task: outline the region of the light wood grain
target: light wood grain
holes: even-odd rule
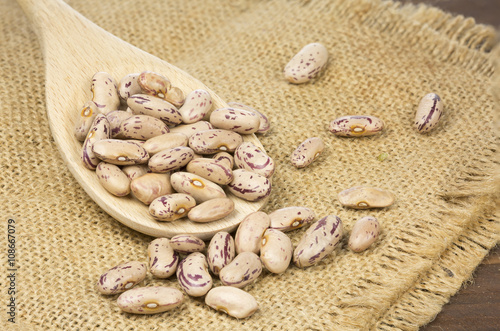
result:
[[[118,80],[126,74],[148,70],[161,73],[170,79],[173,86],[177,86],[187,94],[194,89],[205,89],[212,95],[214,109],[228,106],[225,102],[201,82],[176,67],[117,38],[91,22],[60,0],[18,0],[38,36],[43,52],[46,69],[46,101],[47,113],[51,131],[60,152],[70,171],[89,196],[105,211],[123,224],[140,232],[157,237],[170,237],[182,233],[189,233],[208,240],[218,231],[233,231],[246,215],[261,208],[267,200],[252,203],[230,196],[234,200],[236,208],[232,214],[222,220],[200,224],[185,220],[180,220],[173,222],[158,222],[149,215],[147,206],[132,197],[120,198],[111,195],[101,187],[94,172],[83,167],[80,157],[81,153],[81,144],[74,136],[74,126],[81,106],[91,98],[90,88],[92,75],[99,71],[106,71]],[[244,139],[263,147],[255,135],[248,135]]]

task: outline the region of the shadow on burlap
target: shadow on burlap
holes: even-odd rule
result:
[[[67,170],[51,137],[45,111],[44,62],[34,33],[19,7],[12,1],[0,0],[0,82],[2,98],[0,133],[2,228],[10,217],[16,221],[18,271],[16,280],[17,326],[22,330],[87,330],[91,329],[128,330],[175,330],[200,329],[235,330],[320,330],[415,329],[429,322],[467,279],[486,254],[499,241],[499,218],[495,213],[499,185],[497,147],[499,80],[495,75],[494,29],[427,7],[402,6],[389,1],[283,1],[117,1],[67,1],[83,15],[119,37],[178,66],[204,82],[227,101],[240,101],[267,113],[273,129],[260,139],[277,164],[272,194],[265,212],[296,204],[313,208],[319,218],[333,213],[343,219],[346,235],[340,248],[316,266],[303,270],[292,266],[281,276],[264,272],[254,284],[244,288],[258,299],[261,308],[250,318],[239,321],[206,307],[201,299],[186,297],[185,303],[175,311],[149,316],[137,316],[120,312],[113,297],[99,296],[94,286],[102,271],[127,260],[146,260],[146,248],[152,238],[126,228],[102,211],[85,193]],[[281,70],[287,62],[305,43],[322,42],[332,54],[329,66],[319,79],[297,87],[284,81]],[[394,191],[398,201],[389,209],[358,211],[343,208],[335,198],[339,191],[362,183]],[[336,138],[327,131],[328,123],[337,116],[363,114],[381,117],[388,126],[381,135],[358,139]],[[416,134],[411,125],[420,97],[430,92],[437,92],[444,100],[445,114],[440,127],[428,134]],[[346,240],[355,221],[368,214],[378,218],[384,231],[372,248],[358,255],[347,250]],[[289,155],[300,142],[311,136],[321,137],[327,146],[323,154],[308,168],[297,170],[289,162]],[[175,278],[161,281],[148,276],[143,284],[178,286]],[[2,290],[2,322],[5,317],[6,291]],[[296,244],[304,229],[289,234]],[[387,160],[378,161],[380,153],[388,153]],[[6,247],[4,234],[1,247]]]

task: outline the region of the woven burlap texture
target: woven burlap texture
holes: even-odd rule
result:
[[[494,29],[426,6],[405,6],[389,1],[319,1],[252,1],[72,0],[67,3],[92,21],[126,41],[176,65],[208,85],[227,101],[240,101],[268,114],[273,130],[259,138],[277,165],[271,197],[264,211],[297,205],[311,207],[319,217],[334,214],[342,219],[346,234],[340,248],[317,265],[303,270],[293,266],[280,276],[264,271],[258,280],[244,289],[256,297],[261,308],[249,319],[237,320],[207,307],[201,298],[186,297],[185,303],[175,311],[149,316],[133,315],[121,312],[114,296],[101,296],[94,287],[100,274],[111,267],[127,260],[147,261],[146,247],[152,238],[127,228],[102,211],[79,186],[66,167],[52,139],[45,111],[44,62],[36,36],[20,8],[14,1],[0,0],[0,82],[2,99],[0,133],[0,183],[2,230],[10,217],[16,221],[17,276],[16,281],[17,325],[6,322],[7,291],[2,290],[2,324],[23,330],[341,330],[413,330],[431,321],[499,239],[498,196],[498,169],[496,131],[498,127],[498,80],[495,75]],[[331,52],[328,68],[317,80],[298,86],[285,82],[281,69],[298,50],[309,42],[320,42]],[[370,185],[387,189],[397,195],[397,202],[388,209],[359,211],[342,208],[336,197],[339,191],[357,185]],[[381,117],[387,126],[381,135],[356,139],[334,137],[327,129],[331,119],[355,113]],[[418,134],[411,128],[418,100],[431,91],[439,94],[445,103],[445,114],[439,127],[429,134]],[[357,255],[347,249],[347,239],[354,222],[367,214],[377,217],[383,229],[379,240],[368,250]],[[326,149],[310,167],[298,170],[289,163],[289,155],[300,142],[315,135],[323,139]],[[165,285],[180,288],[175,277],[162,281],[148,275],[142,286]],[[6,250],[0,288],[6,288]],[[305,229],[289,233],[295,245]],[[7,247],[6,234],[2,234],[1,247]],[[381,162],[377,157],[383,152],[389,156]]]

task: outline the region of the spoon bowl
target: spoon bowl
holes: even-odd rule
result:
[[[46,103],[48,120],[53,137],[61,155],[72,174],[86,192],[104,211],[123,224],[139,232],[156,237],[171,237],[178,234],[192,234],[206,241],[219,231],[233,231],[246,215],[262,208],[267,201],[249,202],[227,194],[235,203],[235,211],[223,219],[208,223],[197,223],[184,219],[171,222],[158,222],[149,215],[148,207],[133,197],[114,197],[99,184],[96,174],[83,166],[81,159],[82,143],[75,138],[74,128],[79,111],[85,102],[91,99],[90,87],[93,74],[100,71],[108,72],[118,81],[125,75],[147,70],[157,72],[166,77],[186,94],[196,89],[203,89],[211,93],[213,109],[228,107],[224,101],[201,82],[180,69],[161,59],[143,51],[111,34],[94,24],[60,0],[17,0],[34,28],[42,48],[46,70]],[[256,135],[244,135],[244,139],[262,147]]]

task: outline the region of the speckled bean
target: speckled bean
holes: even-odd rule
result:
[[[429,93],[422,98],[417,109],[414,126],[418,133],[423,133],[428,132],[434,128],[438,123],[443,113],[443,105],[441,99],[437,94],[433,93]]]
[[[130,180],[124,172],[116,165],[104,162],[100,162],[96,169],[96,175],[100,184],[110,193],[116,196],[127,196],[130,192]]]
[[[226,167],[232,170],[234,166],[234,156],[226,152],[219,152],[219,153],[214,154],[212,158],[221,164],[225,164]]]
[[[97,105],[92,101],[87,101],[83,106],[76,121],[75,126],[75,136],[78,141],[85,141],[88,133],[89,132],[94,120],[98,113]]]
[[[130,165],[147,163],[149,159],[149,155],[144,148],[133,142],[116,139],[103,139],[94,143],[92,149],[95,155],[100,159],[106,162],[118,165]]]
[[[234,240],[228,232],[222,231],[215,234],[212,238],[208,246],[207,251],[207,255],[208,265],[211,272],[215,275],[219,275],[220,270],[230,263],[236,255]]]
[[[99,110],[102,114],[106,114],[112,111],[117,110],[120,104],[120,101],[117,90],[117,85],[115,79],[109,74],[105,72],[96,72],[92,78],[91,93],[92,91],[92,100],[96,105]]]
[[[158,119],[164,122],[169,125],[176,125],[181,123],[181,117],[176,107],[167,101],[156,97],[144,94],[137,94],[133,95],[127,99],[127,104],[132,110],[134,114],[139,115],[147,115]]]
[[[293,253],[293,246],[290,238],[284,233],[278,230],[269,228],[265,232],[261,242],[260,253],[260,258],[263,264],[269,272],[276,273],[276,274],[283,273],[289,266]]]
[[[262,271],[262,263],[258,255],[252,252],[242,252],[235,257],[230,263],[220,270],[219,277],[222,283],[226,286],[231,286],[239,288],[242,288],[249,284],[254,282],[258,278]]]
[[[233,180],[233,173],[231,169],[225,166],[224,162],[219,162],[213,159],[203,158],[200,158],[193,160],[187,165],[186,170],[191,173],[199,176],[220,185],[226,185]]]
[[[155,286],[151,286],[149,287],[143,287],[132,289],[121,294],[117,300],[117,304],[120,309],[126,312],[136,314],[154,314],[169,311],[181,305],[184,299],[184,296],[181,291],[173,287]]]
[[[137,80],[139,75],[139,73],[132,73],[122,77],[118,85],[118,92],[120,99],[126,102],[129,97],[135,94],[139,94],[143,91],[142,90]]]
[[[144,115],[135,115],[123,121],[120,126],[120,137],[123,138],[130,139],[147,140],[153,137],[164,134],[169,132],[168,126],[162,121],[156,118],[150,116]]]
[[[125,120],[133,116],[132,114],[126,111],[120,110],[116,110],[108,113],[106,116],[110,124],[111,130],[111,138],[119,138],[120,135],[121,123]]]
[[[232,108],[236,108],[252,112],[258,115],[260,119],[260,123],[259,128],[256,132],[257,133],[265,133],[269,131],[270,129],[270,122],[266,115],[265,115],[259,111],[247,105],[237,102],[230,102],[229,101],[228,106]]]
[[[328,51],[321,43],[312,43],[303,47],[290,61],[284,68],[284,77],[291,83],[298,84],[307,82],[314,78],[326,67],[328,60]]]
[[[329,131],[333,133],[338,136],[353,137],[369,136],[374,135],[380,133],[384,129],[385,125],[384,121],[374,116],[358,115],[352,115],[350,116],[344,116],[336,119],[330,122],[329,127]]]
[[[212,102],[210,94],[206,91],[201,89],[197,89],[189,93],[183,106],[178,110],[181,115],[183,123],[194,123],[203,119],[210,110],[212,106]]]
[[[334,215],[329,215],[324,217],[311,225],[301,238],[294,251],[293,257],[293,261],[296,266],[300,268],[308,267],[316,264],[319,262],[333,251],[342,238],[343,232],[343,227],[341,219]]]
[[[223,151],[232,152],[244,141],[240,134],[232,131],[220,129],[213,129],[209,130],[200,131],[196,133],[189,138],[189,145],[196,153],[201,154],[212,154]]]
[[[179,133],[175,133],[171,132],[151,138],[146,141],[143,146],[149,154],[151,156],[163,150],[183,146],[187,146],[188,142],[188,138],[185,134]]]
[[[361,252],[365,250],[372,244],[376,241],[378,237],[380,232],[380,228],[378,220],[372,216],[365,216],[357,221],[352,229],[351,234],[349,238],[348,245],[350,249],[354,252]]]
[[[164,99],[176,107],[180,107],[184,104],[185,100],[185,95],[183,91],[179,88],[174,86],[172,86],[168,91]]]
[[[293,206],[279,209],[274,211],[269,214],[270,222],[270,228],[272,228],[285,232],[300,228],[308,224],[312,223],[316,216],[313,210],[307,207]]]
[[[220,286],[211,289],[207,294],[205,298],[205,303],[210,307],[218,311],[222,311],[230,316],[240,319],[248,317],[254,314],[259,308],[258,304],[255,298],[250,294],[241,289],[229,286]]]
[[[221,198],[226,197],[224,190],[219,186],[213,182],[196,175],[186,172],[176,172],[171,175],[170,181],[172,186],[177,192],[191,195],[196,201],[197,203],[201,203],[208,200],[216,198]]]
[[[179,260],[179,254],[175,252],[173,248],[170,244],[170,240],[167,238],[157,238],[151,242],[148,246],[148,256],[149,268],[152,275],[158,278],[167,278],[175,274]]]
[[[212,288],[213,282],[208,269],[208,264],[205,256],[199,252],[194,252],[189,255],[180,262],[176,273],[178,281],[181,287],[188,295],[196,297],[203,296]]]
[[[244,142],[234,151],[234,158],[235,166],[240,169],[248,170],[261,175],[268,178],[272,176],[274,172],[275,168],[274,160],[261,149],[254,144],[250,142]]]
[[[227,216],[233,212],[235,207],[234,203],[231,199],[227,198],[216,198],[201,203],[190,210],[188,214],[188,218],[192,221],[202,223],[210,222],[221,219]]]
[[[157,220],[162,221],[173,221],[186,216],[190,209],[196,205],[194,198],[187,194],[179,193],[174,193],[159,197],[153,200],[149,207],[149,212],[151,216]]]
[[[171,87],[171,82],[165,77],[161,74],[149,71],[144,71],[139,74],[137,81],[143,92],[144,93],[149,95],[156,96],[163,99],[166,95],[168,91]]]
[[[91,128],[83,144],[82,151],[81,159],[83,163],[86,168],[94,171],[101,160],[96,156],[92,150],[93,144],[98,141],[104,139],[109,139],[111,135],[109,122],[106,117],[106,116],[102,114],[98,114],[95,118]]]
[[[122,166],[122,171],[126,174],[128,178],[132,181],[137,178],[149,172],[150,172],[146,164],[142,164],[138,165]]]
[[[248,214],[239,225],[235,235],[235,244],[236,252],[239,254],[243,252],[251,252],[258,254],[260,251],[261,242],[265,231],[269,228],[270,223],[270,219],[267,213],[259,211]]]
[[[147,205],[149,205],[158,197],[174,193],[174,191],[170,183],[170,175],[168,174],[147,173],[143,175],[132,180],[130,184],[130,189],[135,197],[140,201]]]
[[[214,128],[213,127],[208,121],[200,121],[190,124],[186,124],[175,126],[177,127],[170,128],[170,132],[173,133],[183,133],[189,138],[196,133],[200,131],[210,130]]]
[[[358,209],[378,208],[382,208],[387,207],[391,205],[395,202],[395,196],[389,191],[374,187],[362,186],[357,186],[343,191],[338,194],[338,199],[341,204],[347,207]]]
[[[187,254],[197,252],[201,252],[205,249],[206,245],[205,245],[204,241],[193,235],[185,234],[180,234],[175,236],[170,239],[170,244],[175,251],[183,254]]]
[[[179,147],[171,148],[160,151],[151,157],[149,161],[148,165],[152,172],[159,173],[164,173],[172,171],[183,167],[189,163],[194,157],[194,153],[192,149],[188,147],[184,146]]]
[[[296,148],[292,154],[290,159],[292,164],[297,168],[303,168],[311,164],[315,160],[317,159],[319,155],[323,152],[324,148],[324,144],[322,140],[318,137],[313,137],[307,139],[303,142]]]
[[[116,266],[110,269],[101,275],[97,284],[97,287],[100,293],[108,295],[123,292],[131,288],[145,279],[147,269],[144,263],[136,261],[131,261]]]
[[[268,197],[271,191],[271,181],[267,178],[263,176],[244,169],[238,169],[233,171],[234,179],[228,185],[228,190],[234,195],[245,200],[250,201],[258,201]]]
[[[210,123],[216,128],[232,131],[241,134],[250,134],[255,132],[259,129],[260,123],[260,118],[254,113],[245,110],[233,108],[220,108],[213,111],[210,116]]]

